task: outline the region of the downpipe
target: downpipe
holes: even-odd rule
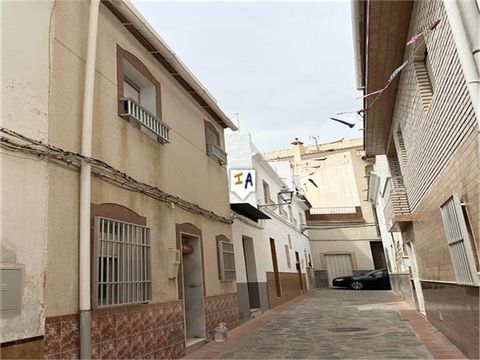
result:
[[[479,56],[478,53],[479,49],[474,49],[475,45],[470,43],[468,34],[468,30],[473,31],[478,31],[478,29],[468,29],[467,26],[462,17],[462,13],[459,5],[458,0],[444,0],[445,9],[457,50],[459,58],[467,84],[477,120],[480,128],[480,81],[479,70],[476,63],[475,56]]]
[[[90,214],[91,192],[91,164],[82,159],[80,174],[80,195],[79,224],[80,228],[79,239],[79,324],[80,346],[80,359],[91,359],[91,290],[90,235]],[[87,48],[85,68],[84,89],[82,131],[81,154],[87,157],[91,157],[92,149],[92,137],[93,115],[95,71],[98,24],[98,19],[100,0],[90,0]]]

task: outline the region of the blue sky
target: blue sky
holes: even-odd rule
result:
[[[196,2],[134,1],[134,4],[181,59],[213,95],[227,115],[236,121],[235,113],[240,113],[240,132],[250,132],[257,147],[262,151],[288,148],[296,136],[306,143],[314,143],[310,136],[319,136],[320,142],[327,142],[346,136],[350,138],[362,136],[360,123],[351,130],[328,119],[337,112],[361,109],[360,101],[354,99],[361,94],[355,90],[355,79],[350,10],[350,1],[282,2],[224,1]],[[354,115],[343,115],[342,119],[351,120]]]

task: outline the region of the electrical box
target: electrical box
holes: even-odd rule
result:
[[[180,250],[176,249],[169,248],[168,251],[168,278],[170,279],[174,279],[177,277],[179,265],[181,260],[180,256],[181,256]]]
[[[19,265],[11,265],[1,264],[0,271],[0,281],[1,285],[0,294],[0,311],[20,311],[21,306],[21,302],[23,283],[23,266]]]

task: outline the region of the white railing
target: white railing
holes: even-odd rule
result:
[[[123,113],[120,115],[136,125],[142,126],[148,130],[156,136],[158,141],[162,143],[166,143],[170,142],[170,128],[154,115],[130,98],[123,98]]]
[[[217,145],[212,143],[207,145],[208,155],[212,155],[214,157],[223,164],[227,164],[227,153],[221,148]]]
[[[311,207],[309,211],[311,215],[336,214],[355,214],[356,212],[356,207]]]
[[[387,180],[383,196],[385,202],[384,211],[385,219],[389,228],[390,228],[394,225],[395,219],[394,220],[395,215],[406,215],[410,214],[410,209],[407,196],[402,177],[396,176],[398,177],[389,177]]]

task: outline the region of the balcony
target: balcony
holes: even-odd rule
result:
[[[384,211],[385,218],[389,231],[399,231],[406,225],[410,224],[412,220],[412,213],[411,215],[406,191],[404,185],[402,176],[395,176],[387,179],[384,192],[384,200],[385,204]]]
[[[123,111],[120,115],[126,120],[138,127],[147,131],[147,133],[156,139],[160,143],[170,143],[170,128],[154,115],[130,98],[124,98],[121,100],[123,103]]]
[[[215,144],[212,143],[207,145],[207,153],[210,157],[211,156],[217,160],[223,165],[227,164],[227,154],[222,148]]]
[[[361,206],[354,207],[311,207],[307,213],[307,221],[335,222],[364,222]]]

